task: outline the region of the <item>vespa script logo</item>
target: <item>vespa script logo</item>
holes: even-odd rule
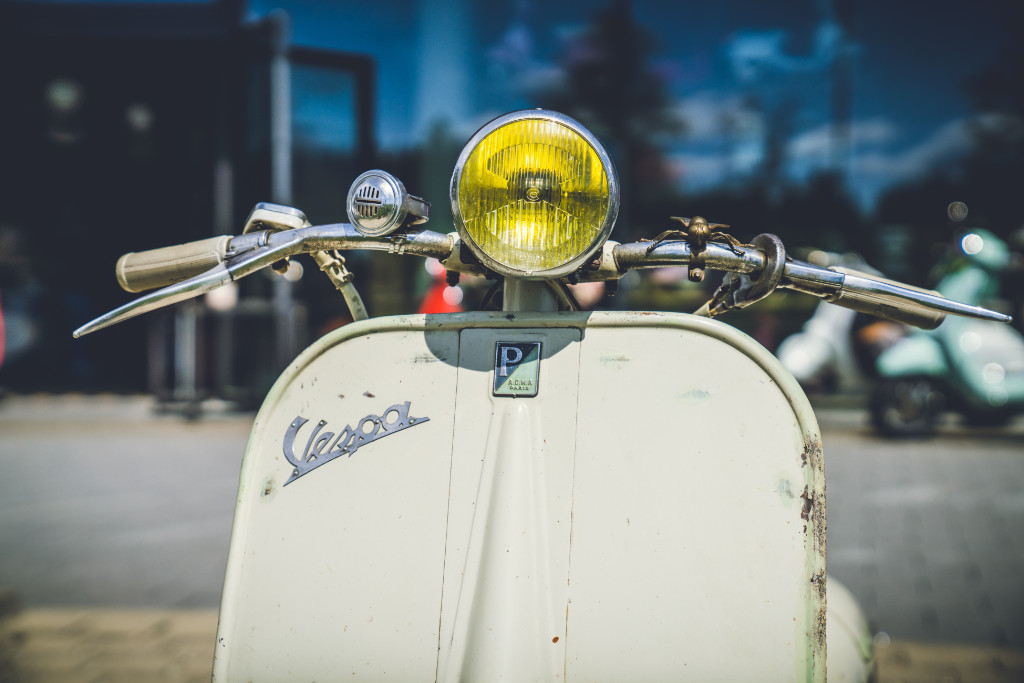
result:
[[[286,431],[283,442],[283,451],[286,459],[295,467],[285,486],[313,470],[341,456],[350,456],[362,446],[410,427],[426,422],[429,418],[409,417],[410,401],[403,404],[393,404],[380,415],[370,414],[358,421],[355,430],[348,424],[338,433],[323,430],[327,422],[321,419],[309,435],[301,456],[296,455],[294,443],[298,433],[309,420],[297,415]]]

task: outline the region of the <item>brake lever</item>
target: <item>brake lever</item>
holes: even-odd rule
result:
[[[302,240],[288,240],[275,245],[267,244],[252,247],[233,256],[202,274],[146,294],[99,317],[75,330],[73,336],[77,338],[146,313],[205,294],[295,253],[295,244]],[[251,233],[257,244],[268,237],[265,233]],[[239,238],[231,241],[233,247]]]
[[[943,313],[1004,323],[1012,322],[1012,316],[948,299],[938,294],[861,274],[842,272],[787,258],[777,287],[803,292],[845,307],[928,329],[934,328],[941,322]],[[614,262],[619,275],[630,269],[689,265],[694,254],[686,241],[664,241],[653,244],[640,242],[615,245],[613,249]],[[725,245],[708,242],[701,256],[709,268],[731,272],[739,275],[748,274],[751,285],[759,279],[758,275],[766,269],[767,259],[763,250],[754,247]],[[751,300],[741,280],[735,283],[738,299],[728,290],[720,298],[725,302],[731,295],[733,302]],[[697,314],[708,315],[711,305],[718,303],[713,300]]]
[[[977,306],[961,303],[932,292],[861,273],[821,267],[799,261],[787,261],[781,287],[813,295],[835,304],[881,317],[932,330],[941,323],[946,314],[1004,323],[1013,322],[1011,316]]]
[[[722,283],[707,303],[698,310],[698,314],[713,318],[727,311],[744,308],[772,294],[782,281],[784,274],[787,257],[784,245],[778,237],[772,234],[764,233],[755,237],[749,245],[761,251],[765,259],[765,265],[757,274],[747,273],[727,272]]]
[[[229,244],[225,261],[201,274],[147,294],[87,323],[72,333],[76,338],[154,310],[199,296],[293,255],[315,251],[364,249],[437,258],[443,260],[450,257],[455,241],[454,236],[426,230],[413,231],[380,237],[367,236],[359,233],[349,224],[339,223],[285,230],[268,230],[249,233],[233,238]]]

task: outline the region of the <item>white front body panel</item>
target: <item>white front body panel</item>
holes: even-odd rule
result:
[[[675,314],[585,313],[577,314],[475,314],[378,319],[350,325],[317,342],[278,380],[257,419],[243,465],[218,636],[215,680],[588,681],[824,680],[824,479],[817,428],[804,396],[774,358],[744,335],[715,321]],[[497,342],[541,342],[536,397],[493,396]]]

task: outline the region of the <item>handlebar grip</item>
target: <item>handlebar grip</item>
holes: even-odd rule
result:
[[[179,245],[155,249],[142,252],[125,254],[118,259],[115,269],[118,282],[123,289],[133,293],[177,283],[207,271],[224,261],[231,236],[223,235]]]
[[[905,301],[876,295],[857,292],[844,291],[827,301],[857,311],[896,322],[928,330],[935,329],[946,317],[945,313],[931,309]]]
[[[845,273],[844,287],[826,300],[830,302],[854,310],[926,330],[936,329],[946,317],[946,313],[891,293],[884,291],[886,285],[923,294],[941,296],[937,292],[916,287],[836,266],[834,270]]]

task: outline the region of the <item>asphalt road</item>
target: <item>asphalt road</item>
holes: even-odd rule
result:
[[[962,429],[948,421],[937,437],[924,441],[891,442],[873,437],[862,413],[818,413],[826,449],[828,572],[850,588],[875,626],[894,639],[1024,648],[1024,424],[1019,420],[1009,428],[1000,430]]]
[[[12,587],[27,606],[217,607],[224,572],[238,471],[252,416],[215,416],[192,424],[173,416],[153,417],[146,399],[109,397],[11,398],[0,406],[0,587]],[[923,442],[890,442],[872,438],[859,411],[825,410],[819,412],[824,438],[828,484],[828,571],[851,589],[876,627],[898,640],[972,644],[1024,649],[1024,424],[1004,431],[966,431],[947,425],[939,438]]]
[[[191,423],[174,416],[153,417],[148,400],[110,397],[59,397],[55,399],[10,399],[0,405],[0,526],[0,585],[15,589],[25,605],[197,607],[219,606],[239,470],[252,416],[210,419]]]

